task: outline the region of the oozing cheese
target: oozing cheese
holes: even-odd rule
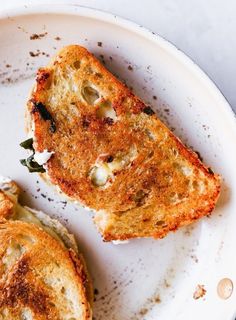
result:
[[[62,240],[57,234],[56,232],[49,227],[44,225],[28,208],[22,206],[17,203],[15,213],[12,219],[15,220],[19,220],[25,222],[31,223],[36,225],[43,229],[45,231],[58,241],[65,246],[65,244]]]
[[[125,244],[129,243],[129,240],[114,240],[111,242],[115,245]]]
[[[50,152],[46,149],[41,152],[35,152],[34,156],[34,160],[40,165],[42,165],[46,164],[49,159],[51,158],[52,154],[54,154],[54,152]]]
[[[9,178],[4,177],[0,175],[0,189],[3,189],[4,191],[4,185],[6,185],[6,184],[11,182],[11,179]]]
[[[25,206],[21,206],[18,202],[18,198],[19,190],[16,184],[9,179],[8,178],[4,178],[0,176],[0,188],[10,199],[14,205],[14,209],[11,217],[9,218],[12,220],[18,220],[22,221],[36,225],[42,229],[62,244],[65,248],[72,248],[78,254],[78,247],[75,240],[74,236],[68,232],[68,230],[57,220],[53,219],[49,216],[41,211],[36,210]]]

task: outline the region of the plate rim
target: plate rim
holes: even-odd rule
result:
[[[218,99],[221,110],[221,112],[224,112],[228,119],[232,124],[232,129],[234,129],[236,136],[236,114],[227,99],[214,81],[193,59],[174,44],[162,36],[131,20],[99,9],[73,4],[57,4],[56,6],[48,4],[28,4],[30,5],[19,6],[15,6],[9,9],[0,10],[0,20],[10,19],[22,16],[28,16],[34,14],[51,14],[74,15],[91,18],[110,23],[129,30],[156,44],[173,56],[202,82],[204,86],[208,87],[208,90]]]
[[[54,7],[51,5],[39,4],[41,5],[30,5],[26,7],[16,7],[0,12],[0,21],[10,18],[28,16],[35,14],[51,14],[74,15],[95,19],[95,20],[110,23],[116,26],[121,27],[134,33],[162,48],[193,75],[204,87],[210,91],[213,96],[219,103],[219,113],[223,113],[226,117],[227,121],[230,125],[234,136],[236,137],[236,117],[234,112],[227,100],[214,82],[193,60],[176,46],[161,36],[136,23],[122,17],[96,9],[91,8],[78,5],[73,5],[67,4]]]

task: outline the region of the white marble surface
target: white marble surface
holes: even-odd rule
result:
[[[49,1],[31,0],[9,0],[0,2],[0,10],[10,10],[12,7],[17,6],[41,3],[50,3],[50,5],[56,5],[56,3],[72,3],[95,8],[116,14],[134,21],[154,31],[169,40],[193,59],[211,78],[217,85],[236,112],[236,0],[138,0],[89,0],[57,1],[53,0]]]

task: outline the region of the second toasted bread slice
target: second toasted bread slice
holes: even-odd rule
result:
[[[20,190],[16,183],[8,179],[2,179],[0,178],[0,270],[1,279],[0,292],[0,311],[1,319],[17,320],[20,319],[75,319],[92,320],[92,311],[91,307],[93,299],[92,287],[85,263],[83,258],[79,252],[77,244],[73,235],[58,221],[51,218],[42,212],[26,207],[21,206],[18,202],[18,197]]]
[[[71,198],[96,211],[95,221],[105,240],[126,239],[136,237],[163,237],[171,230],[175,230],[180,226],[188,224],[201,217],[210,214],[214,207],[220,191],[219,177],[202,164],[195,153],[187,149],[157,117],[150,107],[146,105],[102,66],[97,59],[83,47],[73,45],[62,49],[48,66],[39,70],[34,89],[27,107],[30,121],[30,127],[33,132],[33,147],[37,155],[49,155],[42,164],[49,180]]]

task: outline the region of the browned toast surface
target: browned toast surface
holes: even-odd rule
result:
[[[0,253],[1,257],[0,264],[1,273],[0,290],[0,311],[7,316],[1,319],[33,319],[42,320],[47,319],[51,320],[60,319],[65,319],[69,314],[75,319],[90,319],[90,308],[87,302],[84,289],[83,280],[78,274],[74,265],[70,257],[69,251],[64,249],[59,243],[45,232],[35,226],[25,222],[15,221],[0,222],[0,238],[1,244]]]
[[[0,318],[4,320],[28,320],[32,319],[39,320],[50,320],[71,319],[92,320],[91,303],[91,291],[87,270],[82,257],[71,248],[67,247],[55,234],[55,232],[51,233],[46,225],[47,219],[41,221],[17,203],[18,197],[20,190],[14,181],[4,184],[0,194],[0,309]]]
[[[46,150],[55,152],[45,166],[48,178],[68,196],[97,211],[95,221],[105,240],[110,240],[149,236],[162,237],[168,232],[210,213],[214,208],[220,189],[220,178],[202,164],[195,153],[187,149],[157,117],[150,107],[146,105],[102,66],[98,60],[84,48],[74,45],[62,49],[48,66],[38,71],[37,80],[28,105],[28,111],[34,131],[34,148],[38,153]]]

